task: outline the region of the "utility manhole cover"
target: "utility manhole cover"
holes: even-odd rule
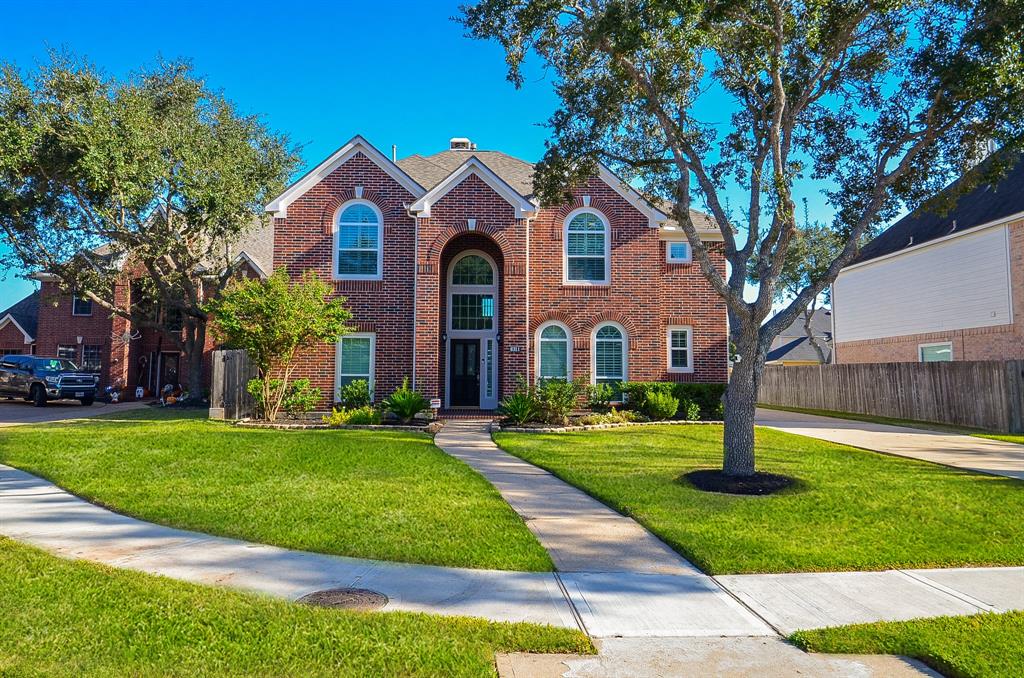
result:
[[[301,597],[298,602],[312,605],[336,608],[362,610],[371,610],[383,608],[389,601],[386,595],[370,590],[348,587],[328,589],[314,592]]]

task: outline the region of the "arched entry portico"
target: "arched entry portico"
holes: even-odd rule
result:
[[[445,407],[462,407],[492,409],[497,407],[499,396],[499,339],[502,321],[501,304],[502,270],[501,253],[493,242],[481,236],[466,235],[455,239],[445,248],[441,276],[441,358],[442,374],[439,381],[443,386]]]

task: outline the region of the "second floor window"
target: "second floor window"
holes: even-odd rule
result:
[[[377,279],[381,278],[382,259],[381,255],[382,219],[380,212],[368,202],[353,202],[342,209],[339,215],[336,233],[336,277],[347,279]]]
[[[93,309],[93,303],[91,299],[80,297],[76,295],[73,295],[72,300],[72,315],[79,316],[88,316],[92,315]]]
[[[609,280],[609,242],[610,236],[608,223],[597,212],[583,211],[570,216],[566,226],[564,245],[565,249],[565,282],[572,284],[607,284]]]

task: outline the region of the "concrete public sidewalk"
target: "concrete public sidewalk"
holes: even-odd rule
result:
[[[1024,480],[1024,445],[952,433],[776,410],[759,408],[756,415],[756,424],[791,433],[894,455],[918,459],[962,469]]]

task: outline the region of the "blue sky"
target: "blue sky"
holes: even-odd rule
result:
[[[43,10],[35,3],[4,3],[4,39],[0,44],[0,59],[28,69],[45,60],[48,49],[65,47],[90,59],[112,76],[124,76],[161,58],[188,58],[211,86],[222,89],[244,112],[261,114],[270,126],[303,146],[304,165],[316,163],[358,132],[386,153],[396,143],[399,156],[442,151],[451,136],[469,136],[482,148],[496,148],[531,161],[541,157],[547,132],[541,125],[558,106],[547,73],[535,63],[522,90],[516,90],[505,79],[503,53],[496,44],[470,40],[450,17],[458,13],[458,1],[404,2],[353,3],[175,2],[172,10],[163,3],[93,2],[48,2]],[[28,293],[33,285],[7,270],[0,275],[0,310]],[[713,107],[706,119],[728,123],[726,107]]]

